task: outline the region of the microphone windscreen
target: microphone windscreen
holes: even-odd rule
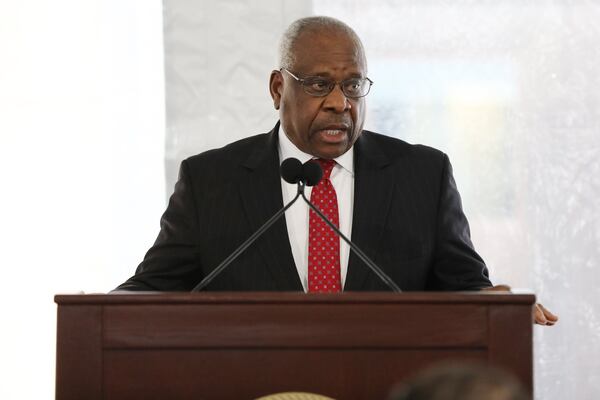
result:
[[[298,159],[294,158],[288,158],[282,162],[280,168],[280,172],[283,179],[287,182],[291,184],[295,184],[299,182],[302,178],[303,168],[302,163]]]
[[[311,160],[303,165],[302,169],[302,173],[304,181],[307,186],[313,186],[319,183],[323,175],[322,169],[318,162]]]

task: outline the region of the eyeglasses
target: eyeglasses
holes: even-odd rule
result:
[[[298,77],[285,68],[281,68],[280,71],[284,71],[301,84],[305,92],[310,95],[318,97],[322,97],[326,96],[332,92],[335,86],[339,84],[344,95],[348,98],[354,99],[363,97],[368,94],[373,83],[369,78],[352,78],[339,82],[336,81],[330,78],[318,76],[311,76],[303,78]]]

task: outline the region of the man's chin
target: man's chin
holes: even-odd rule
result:
[[[341,146],[334,146],[331,145],[327,146],[321,146],[313,151],[313,155],[319,158],[326,159],[334,159],[346,153],[349,149],[347,145]]]

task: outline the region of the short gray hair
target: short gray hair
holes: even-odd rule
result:
[[[354,41],[357,47],[364,57],[364,49],[361,40],[353,29],[345,23],[335,18],[324,16],[313,16],[299,19],[293,22],[285,31],[282,36],[279,48],[279,68],[292,69],[296,60],[293,48],[298,38],[305,32],[333,31],[337,32],[341,32],[345,34]]]

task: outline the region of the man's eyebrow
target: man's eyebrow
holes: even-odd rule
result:
[[[316,77],[332,79],[331,73],[327,72],[314,72],[316,73],[304,74],[299,77],[306,78],[312,78]],[[348,79],[359,78],[364,78],[364,77],[361,73],[357,72],[349,74],[346,78],[345,76],[344,80]]]

